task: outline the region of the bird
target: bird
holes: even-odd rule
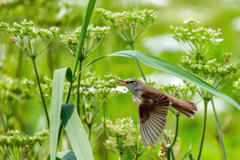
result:
[[[147,140],[151,147],[154,147],[161,136],[164,129],[166,125],[167,118],[169,106],[173,107],[176,110],[186,116],[192,119],[195,114],[194,110],[197,111],[197,106],[192,102],[185,100],[175,98],[154,87],[148,85],[136,78],[130,78],[123,80],[117,80],[124,83],[117,84],[120,86],[124,86],[128,88],[132,94],[132,99],[134,104],[139,104],[138,111],[139,116],[140,132],[143,142],[145,147],[147,147]]]

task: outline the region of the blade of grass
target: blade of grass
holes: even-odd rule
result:
[[[50,111],[50,150],[51,160],[55,160],[57,150],[58,136],[58,130],[60,122],[60,117],[62,102],[64,88],[64,84],[65,78],[66,76],[69,82],[72,83],[72,73],[70,68],[66,67],[67,68],[63,68],[56,70],[55,70],[53,79],[52,96]]]
[[[92,149],[83,125],[79,117],[75,107],[74,104],[70,103],[66,104],[63,104],[62,106],[61,117],[62,123],[64,127],[66,133],[72,148],[78,160],[91,160],[95,159],[93,157]]]
[[[78,64],[78,61],[84,59],[81,54],[82,48],[86,34],[87,30],[92,14],[95,4],[96,0],[90,0],[87,8],[83,22],[83,23],[79,39],[77,51],[75,59],[75,61],[73,69],[73,78],[75,75]]]
[[[227,101],[240,110],[240,106],[238,103],[228,96],[199,78],[187,71],[186,71],[179,67],[169,62],[163,60],[157,57],[155,57],[153,56],[140,51],[134,50],[135,51],[129,50],[125,50],[127,51],[121,51],[106,55],[99,57],[88,63],[83,69],[84,69],[92,64],[97,61],[105,57],[116,56],[126,57],[135,59],[144,64],[150,67],[169,73],[174,75],[178,77],[196,85],[203,88],[221,98]]]

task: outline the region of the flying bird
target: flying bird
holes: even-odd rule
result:
[[[160,137],[166,124],[169,106],[173,107],[176,110],[188,117],[193,119],[193,116],[197,110],[197,108],[195,104],[189,101],[185,100],[178,99],[171,96],[158,89],[148,85],[144,83],[138,79],[134,78],[130,78],[125,80],[119,80],[123,84],[117,84],[120,86],[125,86],[131,91],[132,95],[132,99],[135,104],[139,104],[138,112],[139,116],[140,129],[141,137],[146,148],[147,146],[147,140],[151,146],[154,146]]]

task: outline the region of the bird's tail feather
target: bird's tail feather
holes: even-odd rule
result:
[[[188,117],[190,118],[194,118],[193,117],[195,114],[194,110],[195,111],[197,111],[197,107],[194,103],[190,102],[191,101],[177,99],[173,97],[172,104],[171,106],[176,110]]]

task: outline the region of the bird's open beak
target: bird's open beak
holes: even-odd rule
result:
[[[123,82],[122,84],[117,84],[117,86],[121,86],[129,84],[130,83],[128,83],[123,80],[118,80],[116,81]]]

